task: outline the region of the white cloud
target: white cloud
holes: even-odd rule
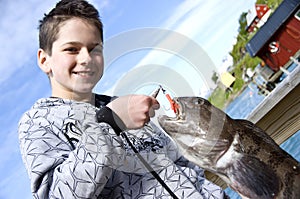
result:
[[[174,12],[174,15],[169,18],[165,24],[166,28],[171,28],[178,32],[183,34],[198,42],[202,40],[205,40],[217,31],[219,26],[220,29],[226,22],[224,18],[224,14],[227,15],[231,10],[227,8],[229,3],[221,0],[207,1],[202,0],[200,1],[186,1],[180,5],[178,7]],[[233,10],[234,13],[237,10]]]
[[[23,165],[19,164],[13,166],[11,171],[7,171],[5,172],[10,172],[11,174],[6,176],[3,178],[1,178],[0,185],[0,198],[11,199],[21,198],[24,199],[32,199],[32,195],[30,189],[30,182],[27,174]]]
[[[0,37],[1,41],[0,66],[0,83],[4,82],[4,81],[27,62],[34,57],[35,60],[35,52],[37,48],[38,44],[38,37],[37,33],[38,21],[43,14],[45,10],[49,7],[50,3],[53,4],[53,2],[47,1],[43,1],[43,3],[34,0],[24,1],[21,0],[9,1],[8,0],[4,2],[0,16],[0,30],[1,28]]]
[[[246,12],[251,6],[254,6],[254,0],[248,0],[245,2],[237,2],[233,0],[226,1],[220,0],[209,1],[201,0],[197,1],[187,0],[178,5],[171,13],[175,13],[165,20],[167,21],[163,21],[160,27],[180,33],[186,36],[197,43],[206,51],[213,61],[214,65],[212,70],[224,70],[224,64],[222,64],[222,59],[227,55],[231,48],[233,38],[237,33],[238,25],[238,20],[242,12]],[[181,65],[172,53],[168,55],[155,49],[156,50],[150,50],[132,69],[134,68],[151,64],[160,64],[164,66],[171,66],[186,77],[190,81],[199,77],[193,77],[191,70],[188,70],[181,62]],[[166,42],[164,39],[160,42]],[[157,35],[158,39],[161,36]],[[197,90],[199,88],[193,88]]]
[[[112,4],[111,5],[111,0],[110,1],[108,0],[101,0],[100,2],[97,0],[90,0],[92,1],[88,1],[93,5],[95,6],[95,7],[98,11],[109,8]]]
[[[173,30],[178,33],[180,33],[193,40],[202,32],[206,29],[211,25],[207,22],[200,19],[204,19],[210,21],[215,17],[212,11],[218,4],[218,1],[185,1],[177,7],[174,11],[174,15],[170,16],[165,22],[162,22],[162,28]],[[198,74],[197,73],[192,66],[182,62],[183,60],[179,61],[177,56],[173,53],[160,52],[156,49],[157,50],[149,50],[149,53],[134,67],[144,66],[148,64],[160,64],[164,66],[171,66],[173,70],[177,71],[178,73],[182,74],[185,78],[191,85],[195,91],[195,93],[201,92],[201,89],[208,89],[200,82],[205,81],[203,78],[208,78],[203,76],[201,81],[201,77],[194,74]],[[181,41],[175,40],[178,38],[172,38],[167,38],[162,40],[161,43],[165,43],[170,42],[168,45],[176,46],[176,42],[180,42],[179,47],[184,48],[186,44],[180,43]],[[158,39],[161,35],[157,35]]]
[[[6,80],[12,75],[21,67],[27,62],[32,59],[36,59],[36,51],[38,47],[38,21],[43,17],[44,13],[48,13],[55,5],[57,1],[47,1],[27,0],[25,1],[21,0],[17,0],[11,1],[7,0],[3,2],[1,0],[0,27],[0,38],[1,42],[0,49],[1,47],[0,60],[0,84]],[[100,3],[95,1],[95,8],[103,9],[110,5],[108,0],[105,0]]]
[[[196,1],[192,0],[188,0],[186,1],[185,1],[176,8],[173,12],[174,14],[167,19],[164,23],[163,26],[168,27],[166,28],[171,28],[178,25],[179,20],[180,21],[187,15],[204,2],[204,0]]]
[[[205,47],[206,44],[212,43],[206,41],[216,41],[221,39],[224,33],[218,30],[218,26],[220,28],[224,25],[223,16],[220,17],[220,13],[215,13],[216,9],[222,6],[223,0],[207,1],[203,0],[197,1],[188,0],[179,5],[174,11],[172,16],[169,17],[166,21],[162,23],[162,28],[170,29],[182,34],[194,41],[200,45]],[[138,65],[142,65],[153,62],[164,64],[171,58],[164,56],[157,56],[157,53],[150,53],[142,59]]]
[[[181,18],[176,13],[172,16],[170,21],[178,20],[178,23],[175,23],[174,30],[183,34],[189,37],[203,47],[216,65],[218,68],[222,60],[222,59],[228,52],[231,48],[232,43],[231,42],[234,36],[238,35],[238,30],[239,24],[238,20],[242,12],[246,12],[249,8],[254,6],[255,0],[240,1],[228,0],[229,1],[217,0],[212,1],[201,1],[197,4],[191,9],[183,10],[188,6],[184,5],[190,1],[188,1],[179,6],[177,10],[181,10],[182,14],[180,14]]]

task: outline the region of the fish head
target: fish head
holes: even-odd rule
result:
[[[190,135],[194,136],[203,135],[208,135],[212,137],[220,136],[220,130],[222,130],[225,122],[228,116],[225,113],[214,106],[207,100],[203,98],[199,97],[176,97],[172,100],[177,104],[176,117],[170,117],[166,115],[159,116],[158,119],[160,125],[167,133],[173,137],[176,137],[180,135]]]
[[[195,127],[197,128],[195,124],[194,126],[195,119],[196,121],[198,117],[192,117],[199,114],[199,112],[197,109],[196,105],[198,102],[196,98],[184,97],[175,97],[173,100],[176,105],[176,116],[174,117],[170,117],[166,115],[160,116],[158,119],[159,123],[162,127],[167,133],[174,136],[178,135],[179,131],[183,133],[189,134],[193,134],[192,132],[198,131],[198,129],[194,129]]]
[[[199,97],[177,97],[173,99],[177,106],[176,115],[175,117],[171,117],[164,115],[158,117],[158,121],[160,125],[164,130],[177,144],[180,150],[187,159],[205,168],[216,164],[216,162],[219,157],[228,147],[228,140],[230,136],[224,130],[225,123],[227,116],[224,112],[213,106],[210,102],[203,98]]]

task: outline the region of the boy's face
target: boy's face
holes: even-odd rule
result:
[[[93,88],[100,79],[102,77],[104,64],[102,50],[102,43],[99,31],[92,25],[78,18],[74,18],[69,20],[68,20],[61,25],[57,40],[53,43],[51,56],[46,53],[42,50],[38,51],[39,64],[43,71],[49,74],[52,89],[52,93],[58,97],[71,98],[75,95],[90,95]]]

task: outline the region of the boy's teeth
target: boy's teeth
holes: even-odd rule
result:
[[[74,74],[83,75],[92,75],[92,72],[74,72]]]

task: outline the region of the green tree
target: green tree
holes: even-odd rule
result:
[[[212,78],[211,78],[214,83],[216,84],[219,78],[219,76],[216,71],[213,71],[213,73]]]

